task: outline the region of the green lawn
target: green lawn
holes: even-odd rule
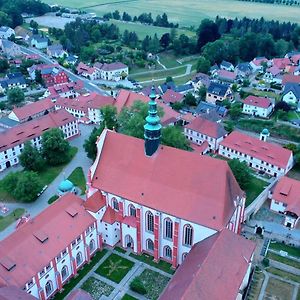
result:
[[[53,196],[49,198],[48,203],[49,204],[51,204],[56,201],[59,197],[58,195],[53,195]]]
[[[2,231],[6,228],[13,223],[23,215],[25,211],[25,209],[21,208],[17,208],[12,212],[5,216],[0,216],[0,231]]]
[[[290,258],[285,257],[269,252],[267,254],[267,258],[280,262],[287,265],[291,266],[295,268],[300,269],[300,262],[298,262],[294,260],[288,259]]]
[[[264,97],[266,96],[270,98],[275,98],[277,102],[278,101],[280,100],[280,95],[277,94],[273,92],[266,91],[262,91],[254,89],[253,90],[252,88],[251,93],[257,96]]]
[[[153,257],[149,255],[146,254],[138,255],[131,253],[130,256],[149,265],[159,269],[166,272],[170,274],[174,274],[175,271],[172,269],[171,268],[172,265],[171,264],[161,260],[158,262],[157,263],[153,261]]]
[[[96,253],[92,258],[89,264],[86,264],[82,269],[78,271],[78,275],[76,277],[72,278],[68,284],[64,285],[63,290],[62,292],[55,295],[54,300],[62,300],[66,297],[68,293],[70,293],[83,277],[87,275],[91,270],[100,260],[106,253],[107,251],[108,250],[104,249],[103,250]]]
[[[68,178],[73,184],[81,189],[82,194],[84,194],[86,189],[86,181],[84,173],[82,168],[80,167],[76,167],[78,168],[74,169],[70,176]]]
[[[149,269],[145,269],[141,274],[141,275],[137,276],[142,283],[147,292],[145,295],[146,299],[156,300],[162,292],[166,285],[168,284],[169,278],[160,274]]]
[[[300,258],[300,248],[293,247],[291,246],[276,242],[272,242],[269,244],[269,248],[274,250],[281,251],[281,250],[284,251],[289,252],[287,253],[291,256],[298,257]]]
[[[90,294],[94,300],[99,300],[99,298],[103,295],[105,295],[107,297],[111,294],[114,289],[113,287],[93,277],[89,277],[82,285],[81,288]]]
[[[166,68],[170,68],[179,66],[182,65],[177,62],[178,58],[173,54],[168,52],[164,52],[159,54],[160,61]]]
[[[270,267],[266,269],[266,271],[272,274],[279,276],[284,279],[289,280],[300,283],[300,276],[284,271],[276,268]]]
[[[121,300],[139,300],[137,299],[136,298],[131,296],[127,294],[125,294],[122,298]]]
[[[116,254],[111,254],[97,269],[95,272],[100,275],[105,277],[117,283],[119,283],[126,275],[134,265],[134,263]]]
[[[252,175],[250,184],[249,185],[245,190],[246,194],[246,206],[250,205],[256,198],[264,189],[268,184],[266,181],[260,179],[255,177]]]

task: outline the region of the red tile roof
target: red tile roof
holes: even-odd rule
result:
[[[105,198],[101,193],[100,191],[96,191],[92,196],[88,197],[84,204],[83,204],[86,209],[93,212],[98,212],[102,207],[106,206],[106,202]]]
[[[290,159],[292,155],[292,151],[291,151],[280,146],[275,144],[263,141],[259,139],[242,133],[237,131],[234,131],[226,137],[220,144],[221,145],[229,148],[246,154],[264,161],[269,163],[272,165],[278,166],[282,168],[286,168]]]
[[[71,193],[63,196],[30,221],[25,224],[14,232],[9,236],[0,242],[0,257],[9,259],[15,265],[9,272],[0,262],[0,278],[5,281],[7,285],[13,285],[23,289],[24,284],[32,278],[37,272],[41,271],[43,267],[47,266],[51,259],[55,258],[68,245],[91,225],[96,221],[85,209],[83,205],[83,200]],[[35,236],[37,232],[42,232],[47,238],[43,243]],[[68,212],[70,210],[78,212],[73,218]]]
[[[275,66],[280,69],[283,69],[292,62],[290,60],[289,58],[275,58],[272,60],[273,66]]]
[[[251,96],[246,97],[244,101],[244,104],[259,107],[264,108],[268,108],[268,107],[273,104],[269,98],[253,96],[254,95],[249,95]]]
[[[217,73],[220,78],[228,79],[231,80],[235,80],[236,78],[236,74],[233,72],[232,72],[225,70],[221,69],[223,70],[218,70]]]
[[[75,289],[77,290],[73,290],[66,298],[66,300],[93,300],[93,299],[90,295],[90,294],[81,289]]]
[[[59,97],[54,105],[59,106],[65,108],[70,108],[82,111],[87,112],[89,108],[92,109],[99,109],[104,106],[109,105],[113,105],[114,103],[114,99],[113,97],[101,95],[94,92],[86,95],[82,95],[73,99]]]
[[[293,212],[297,214],[300,218],[300,181],[290,178],[289,178],[285,176],[285,177],[280,178],[274,189],[272,197],[275,201],[278,201],[287,204],[286,211]]]
[[[210,137],[216,138],[216,139],[226,135],[228,133],[227,132],[221,124],[211,121],[201,117],[197,117],[190,123],[186,125],[185,124],[185,128],[190,129],[199,133],[206,135]]]
[[[80,74],[81,74],[85,72],[85,73],[92,74],[96,71],[96,68],[92,67],[90,67],[87,65],[81,62],[80,62],[76,69],[79,75]]]
[[[255,243],[240,236],[226,229],[194,245],[181,266],[180,266],[162,294],[159,299],[162,300],[190,300],[194,299],[205,300],[231,300],[236,299],[249,266],[255,247]]]
[[[128,66],[120,62],[114,62],[116,63],[112,63],[108,64],[104,63],[101,68],[101,70],[106,71],[114,71],[122,69],[124,69],[128,68]]]
[[[29,294],[25,291],[13,286],[6,286],[8,287],[4,287],[0,288],[0,299],[3,300],[35,300],[38,299]]]
[[[109,206],[107,206],[106,210],[103,216],[102,221],[109,224],[114,224],[116,222],[120,222],[122,220],[122,216],[112,208]]]
[[[184,96],[184,95],[172,90],[173,89],[169,89],[164,93],[166,94],[162,95],[162,100],[166,103],[170,103],[181,102],[183,100]]]
[[[295,54],[297,55],[293,55],[291,58],[291,60],[294,64],[298,64],[300,59],[300,54]]]
[[[132,106],[135,101],[141,101],[145,103],[149,103],[149,97],[126,90],[121,90],[116,99],[115,105],[119,114],[123,107],[128,107]],[[172,123],[176,120],[178,120],[180,116],[180,114],[167,105],[159,101],[157,102],[158,106],[162,107],[164,111],[164,115],[161,119],[161,124],[166,125]]]
[[[128,225],[132,227],[137,227],[137,221],[136,217],[132,216],[126,216],[122,221],[122,223]]]
[[[237,183],[226,161],[224,161],[161,145],[153,157],[147,157],[144,152],[144,141],[108,130],[104,130],[102,134],[105,138],[100,158],[92,179],[92,186],[99,189],[131,200],[144,206],[158,210],[180,218],[218,230],[227,225],[235,209],[234,204],[235,197],[244,195]]]
[[[282,83],[284,86],[287,83],[299,83],[300,85],[300,76],[298,76],[290,74],[286,74],[283,76]]]
[[[266,70],[266,71],[270,73],[274,76],[275,76],[281,73],[281,68],[280,70],[277,66],[273,66],[269,68]]]
[[[21,124],[17,126],[13,127],[9,129],[4,132],[0,133],[0,152],[9,149],[41,135],[47,130],[53,128],[57,128],[61,126],[65,125],[76,120],[72,115],[63,109],[55,111],[36,119]]]
[[[78,81],[65,83],[51,86],[52,87],[48,87],[48,91],[50,92],[50,96],[54,97],[55,96],[59,96],[60,93],[65,93],[71,90],[78,91],[82,89],[84,85],[83,86],[83,81],[79,80]]]
[[[22,106],[23,107],[18,107],[13,109],[13,112],[18,118],[20,120],[26,119],[33,115],[38,114],[47,110],[55,109],[54,108],[54,103],[48,98],[47,98]]]
[[[255,58],[252,60],[253,61],[251,62],[257,66],[261,66],[263,62],[266,62],[267,64],[268,60],[268,59],[264,57],[257,57],[259,58]]]
[[[209,143],[206,141],[205,141],[200,145],[192,143],[190,145],[191,148],[198,154],[202,155],[205,151],[209,150]]]

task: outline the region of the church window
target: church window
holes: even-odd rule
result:
[[[167,246],[165,247],[164,248],[164,254],[165,258],[170,259],[172,259],[172,251],[171,247]]]
[[[184,226],[184,237],[183,244],[188,246],[192,246],[193,240],[193,230],[192,226],[188,224]]]
[[[136,217],[136,209],[135,208],[131,203],[128,208],[128,210],[129,216],[133,216]]]
[[[151,239],[147,239],[146,242],[146,246],[147,250],[152,252],[153,250],[154,252],[154,244],[152,240]]]
[[[62,269],[61,271],[62,281],[65,281],[67,278],[69,274],[68,269],[69,268],[65,265]]]
[[[152,232],[154,231],[154,217],[153,215],[149,210],[146,214],[146,230]]]
[[[167,218],[166,218],[164,222],[164,232],[165,238],[172,239],[173,235],[173,223],[171,219]]]
[[[118,202],[116,198],[112,198],[112,204],[114,209],[118,211],[119,210],[119,206]]]
[[[80,252],[78,252],[76,256],[76,262],[77,268],[80,264],[81,266],[81,264],[83,261],[82,253]]]
[[[48,297],[52,294],[53,290],[53,284],[51,280],[50,280],[46,283],[45,287],[46,297]]]

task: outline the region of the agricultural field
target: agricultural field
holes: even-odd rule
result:
[[[263,17],[269,20],[274,20],[295,22],[300,23],[299,15],[300,8],[295,6],[278,5],[272,4],[253,2],[248,2],[233,0],[200,0],[196,1],[188,0],[174,0],[170,9],[170,2],[166,0],[127,0],[122,1],[114,0],[89,0],[85,1],[77,0],[44,0],[49,4],[59,4],[73,8],[80,8],[90,12],[94,12],[100,16],[108,12],[118,10],[122,13],[125,11],[133,15],[138,15],[144,12],[150,12],[155,16],[164,12],[168,13],[169,21],[178,23],[182,26],[193,26],[197,27],[202,19],[207,18],[214,18],[218,15],[223,17],[232,18],[238,17],[239,18],[246,16],[250,18],[258,18]]]

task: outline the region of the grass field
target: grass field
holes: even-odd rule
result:
[[[24,214],[25,210],[26,209],[21,208],[17,208],[12,212],[5,216],[0,216],[0,231],[2,231],[7,227],[14,222]]]
[[[279,276],[284,279],[293,281],[299,283],[300,283],[300,277],[297,275],[275,268],[271,267],[267,269],[267,272],[271,273],[275,275]]]
[[[254,2],[248,2],[233,0],[200,0],[196,1],[188,0],[174,0],[170,6],[170,1],[164,0],[138,0],[134,1],[130,0],[125,1],[111,0],[89,0],[85,1],[77,0],[45,0],[46,3],[53,4],[60,4],[64,6],[75,8],[84,8],[86,11],[93,12],[100,16],[107,12],[111,12],[115,10],[120,10],[121,14],[125,11],[133,15],[138,15],[144,12],[151,12],[153,16],[166,12],[171,22],[177,22],[182,26],[198,26],[202,19],[207,18],[214,18],[218,15],[223,17],[232,18],[238,17],[239,18],[246,16],[250,18],[259,18],[263,17],[271,21],[272,19],[282,21],[300,22],[299,16],[300,8],[295,6],[277,5]]]
[[[277,261],[290,266],[295,268],[300,269],[300,262],[293,260],[289,259],[289,258],[278,255],[271,252],[268,252],[267,254],[267,258]]]
[[[291,246],[276,242],[271,242],[269,246],[269,248],[274,250],[281,251],[281,250],[284,251],[288,252],[289,255],[292,256],[300,258],[300,248],[293,247]]]
[[[81,194],[84,194],[86,189],[86,181],[84,173],[82,168],[81,167],[77,167],[77,168],[73,170],[73,171],[68,178],[73,184],[81,189]]]
[[[268,183],[264,181],[253,176],[252,175],[251,182],[245,191],[246,193],[246,206],[250,205],[256,198],[264,189],[268,184]]]

